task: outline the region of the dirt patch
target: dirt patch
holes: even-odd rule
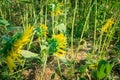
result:
[[[34,69],[30,68],[32,69],[27,69],[22,72],[23,77],[24,75],[24,80],[41,80],[42,68],[41,67],[37,67]],[[42,80],[51,80],[51,76],[56,72],[52,70],[49,68],[45,68],[45,70]],[[56,73],[54,79],[55,80],[60,80],[60,78]]]

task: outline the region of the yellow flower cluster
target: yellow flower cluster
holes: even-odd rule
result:
[[[112,18],[108,19],[104,26],[102,28],[102,32],[108,32],[108,30],[112,25],[113,23],[114,25],[114,20],[115,19]]]
[[[51,16],[55,15],[54,16],[62,15],[62,10],[60,9],[55,10],[54,12],[50,12]]]
[[[64,5],[63,3],[56,3],[58,4],[53,4],[54,6],[54,11],[50,11],[50,15],[53,16],[55,16],[62,15],[62,11],[63,13],[62,9]]]
[[[13,72],[16,67],[15,62],[16,61],[21,64],[22,64],[21,56],[21,52],[24,45],[26,45],[29,41],[30,43],[30,38],[33,34],[33,27],[32,27],[29,25],[25,30],[20,38],[15,41],[12,46],[12,48],[9,52],[9,53],[6,58],[7,60],[7,64],[10,71],[11,72]]]
[[[59,35],[54,35],[53,38],[54,39],[57,41],[58,46],[57,47],[57,51],[52,55],[54,55],[60,58],[61,57],[65,56],[66,52],[64,49],[66,48],[67,41],[65,36],[62,34],[57,34]]]
[[[42,29],[43,36],[46,37],[48,33],[47,34],[48,27],[46,25],[42,24],[40,24],[40,28]]]
[[[62,10],[61,9],[57,9],[59,10],[56,10],[54,15],[57,16],[62,14]]]

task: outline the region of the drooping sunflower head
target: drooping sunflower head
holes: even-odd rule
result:
[[[109,28],[114,24],[114,20],[115,19],[112,18],[108,19],[106,23],[105,22],[105,26],[104,24],[101,31],[104,32],[108,32]]]
[[[8,67],[11,73],[12,72],[13,72],[16,66],[15,63],[15,61],[21,64],[22,64],[21,56],[21,52],[24,45],[25,45],[29,42],[30,42],[31,39],[30,39],[33,34],[33,29],[34,31],[33,26],[32,28],[29,24],[29,26],[27,26],[24,32],[19,36],[20,35],[16,35],[20,37],[17,37],[17,39],[14,39],[16,40],[12,39],[10,39],[15,41],[13,41],[10,51],[8,53],[6,58]]]
[[[62,34],[56,34],[58,35],[53,35],[51,40],[49,42],[49,52],[58,57],[62,57],[65,56],[66,52],[65,48],[66,49],[67,42],[66,37]]]
[[[47,33],[48,27],[44,24],[40,24],[40,26],[36,28],[37,36],[42,37],[46,37],[48,33],[48,31]]]

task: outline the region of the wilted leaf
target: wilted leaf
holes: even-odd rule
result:
[[[64,55],[63,57],[58,58],[64,63],[67,63],[67,60]]]
[[[59,31],[63,33],[67,32],[66,31],[66,27],[65,24],[62,23],[55,26],[55,28]]]
[[[21,53],[23,57],[28,58],[38,58],[38,54],[32,52],[27,50],[22,50],[22,53]]]

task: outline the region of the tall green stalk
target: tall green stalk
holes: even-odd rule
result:
[[[47,6],[48,0],[46,0],[46,4],[44,5],[46,5],[45,12],[45,25],[47,25]]]
[[[89,19],[90,14],[93,6],[95,4],[92,4],[89,9],[85,22],[83,28],[80,39],[78,43],[78,44],[80,44],[83,38],[83,36],[85,32],[85,30],[87,26]],[[76,51],[76,55],[77,54],[81,46],[79,45],[78,46],[78,47]]]
[[[93,52],[92,53],[94,54],[96,50],[96,34],[97,22],[97,0],[95,0],[95,18],[94,31],[94,39]]]
[[[52,31],[54,36],[55,33],[54,28],[55,26],[54,21],[55,23],[54,19],[55,20],[54,14],[54,10],[55,6],[56,5],[52,4],[52,13],[53,11],[52,18]]]
[[[73,54],[73,44],[74,36],[73,38],[74,34],[74,30],[75,18],[77,10],[77,8],[78,0],[75,0],[75,5],[73,17],[72,25],[71,38],[71,54]]]

